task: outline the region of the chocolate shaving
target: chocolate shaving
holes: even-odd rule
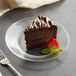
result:
[[[40,26],[38,21],[36,21],[36,25],[39,26]]]
[[[43,19],[43,20],[46,24],[47,23],[46,18],[45,16]]]
[[[52,23],[51,20],[50,22],[49,20],[48,23],[51,27]]]
[[[45,24],[41,23],[41,27]]]
[[[40,15],[39,14],[38,18],[41,19]]]
[[[43,19],[43,16],[41,14],[41,19]]]
[[[34,26],[34,22],[36,21],[33,21],[32,25]]]

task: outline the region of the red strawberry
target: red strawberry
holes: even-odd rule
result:
[[[50,47],[54,46],[54,48],[59,48],[59,45],[56,39],[54,38],[51,39],[51,40],[47,42],[46,47],[48,48],[52,48]]]

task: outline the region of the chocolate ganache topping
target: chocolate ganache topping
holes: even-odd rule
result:
[[[56,24],[50,19],[46,16],[43,16],[39,15],[33,22],[26,30],[27,31],[36,29],[44,27],[50,28],[53,24],[54,25]]]

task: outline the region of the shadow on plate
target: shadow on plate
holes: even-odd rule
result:
[[[26,53],[30,54],[31,55],[39,56],[43,55],[41,52],[42,49],[46,47],[40,47],[38,48],[26,51]]]

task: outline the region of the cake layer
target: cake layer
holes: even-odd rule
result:
[[[57,30],[54,34],[53,32],[53,35],[46,37],[44,37],[44,38],[31,41],[30,39],[30,41],[26,41],[27,47],[28,50],[34,48],[41,46],[44,46],[50,39],[55,38],[56,38]]]
[[[31,49],[42,46],[44,46],[50,39],[55,38],[57,37],[52,36],[50,37],[44,38],[32,41],[28,42],[26,42],[27,46],[28,51],[30,49]]]
[[[53,25],[49,28],[42,28],[34,30],[31,30],[27,32],[24,32],[25,36],[25,40],[28,42],[33,41],[39,39],[46,38],[44,37],[49,37],[53,36],[53,33],[54,35],[57,31],[57,26]]]

